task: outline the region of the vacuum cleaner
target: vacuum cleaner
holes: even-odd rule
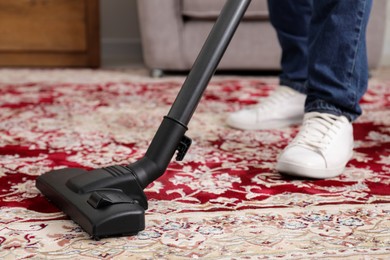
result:
[[[172,158],[176,153],[176,160],[182,161],[191,144],[191,139],[185,135],[188,124],[204,92],[220,61],[240,22],[251,0],[228,0],[225,4],[178,94],[169,112],[163,119],[144,156],[139,160],[126,166],[118,165],[88,171],[78,168],[67,168],[48,172],[38,177],[36,181],[36,186],[47,199],[53,203],[87,232],[92,238],[97,240],[106,237],[125,236],[134,235],[145,228],[145,212],[148,207],[147,199],[143,191],[149,184],[164,174]]]

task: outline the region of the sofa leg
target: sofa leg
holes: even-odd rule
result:
[[[159,69],[152,69],[150,72],[150,76],[154,78],[159,78],[163,76],[164,74],[163,70]]]

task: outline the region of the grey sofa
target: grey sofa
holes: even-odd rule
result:
[[[194,61],[226,0],[138,0],[137,4],[139,17],[144,61],[146,66],[157,76],[164,71],[186,71],[190,69]],[[252,0],[251,4],[219,66],[219,70],[274,70],[280,68],[280,50],[274,30],[269,21],[266,0]],[[386,9],[387,0],[375,0],[368,29],[367,41],[370,69],[378,66],[382,52],[382,47],[384,38]]]

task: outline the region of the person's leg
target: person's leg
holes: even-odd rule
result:
[[[312,12],[312,0],[285,0],[281,1],[275,0],[268,0],[269,17],[271,23],[275,29],[282,52],[281,63],[282,72],[280,76],[280,85],[288,86],[302,93],[306,93],[304,85],[308,77],[308,44],[309,28]]]
[[[303,125],[298,134],[279,156],[276,168],[279,172],[302,177],[323,178],[335,177],[342,173],[353,152],[353,133],[352,122],[362,113],[358,102],[367,89],[368,75],[365,34],[372,3],[372,0],[315,0],[313,4],[313,16],[310,27],[309,46],[309,75],[307,85],[307,92],[308,96],[305,105],[305,116]]]
[[[271,23],[276,31],[282,52],[281,62],[282,72],[280,76],[280,86],[270,96],[259,101],[257,106],[235,112],[229,115],[227,122],[229,126],[240,129],[255,130],[285,127],[302,122],[304,111],[305,94],[306,90],[304,84],[307,80],[308,66],[308,42],[309,26],[311,15],[312,0],[268,0],[268,5]]]
[[[346,116],[351,121],[355,120],[361,113],[359,103],[360,99],[367,89],[368,71],[366,47],[366,29],[372,4],[372,0],[356,0],[352,1],[330,0],[314,0],[313,19],[310,26],[309,47],[309,63],[308,98],[305,105],[305,112],[310,112],[314,111]]]

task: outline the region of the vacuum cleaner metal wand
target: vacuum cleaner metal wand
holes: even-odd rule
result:
[[[157,168],[155,170],[151,169],[147,172],[140,170],[135,170],[138,179],[142,187],[145,187],[163,174],[177,149],[178,151],[178,159],[182,159],[192,140],[184,136],[188,124],[207,86],[226,50],[251,0],[228,0],[221,12],[214,26],[204,44],[194,64],[171,108],[168,114],[163,121],[146,153],[145,157],[152,161],[156,163]],[[146,163],[150,166],[150,162]]]
[[[188,124],[207,86],[226,50],[251,0],[229,0],[222,10],[218,20],[216,22],[198,56],[171,109],[168,116],[180,122],[184,125]]]
[[[76,222],[95,239],[105,237],[135,234],[145,228],[145,211],[148,207],[146,197],[143,191],[144,188],[163,174],[175,153],[177,152],[176,160],[182,160],[191,144],[191,139],[184,135],[187,130],[187,126],[203,94],[223,55],[251,0],[228,0],[207,39],[167,116],[165,116],[152,141],[144,157],[128,166],[114,166],[88,171],[76,168],[71,168],[51,171],[38,177],[36,183],[37,188],[48,198]]]

